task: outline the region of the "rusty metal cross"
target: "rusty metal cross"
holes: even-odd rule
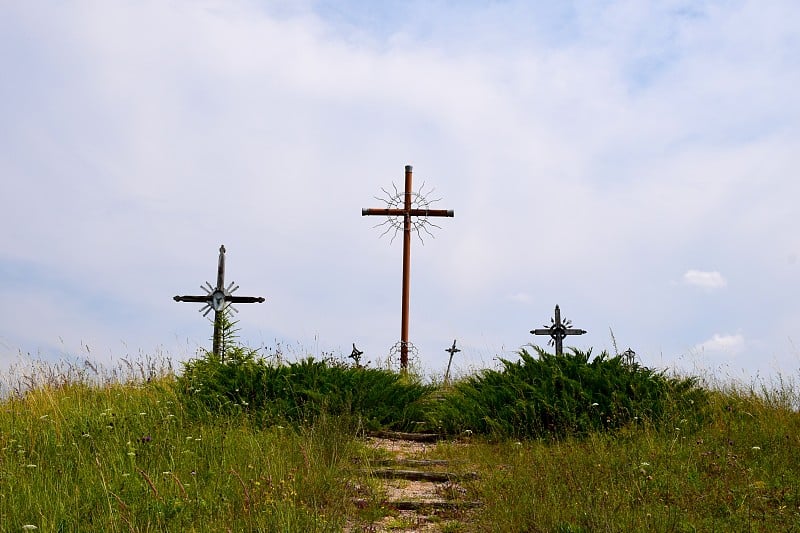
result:
[[[220,245],[216,288],[207,282],[200,288],[207,293],[202,296],[174,296],[174,300],[178,302],[192,302],[205,304],[200,310],[206,317],[211,310],[215,312],[213,344],[213,353],[224,359],[224,354],[221,353],[223,317],[223,311],[229,307],[234,313],[239,311],[230,304],[237,303],[263,303],[266,299],[262,297],[235,296],[231,295],[240,287],[232,282],[226,287],[225,282],[225,247]]]
[[[409,348],[408,335],[410,287],[410,260],[411,234],[413,226],[412,217],[454,217],[454,210],[418,208],[414,207],[412,187],[412,166],[408,165],[405,168],[405,185],[403,195],[403,208],[362,208],[362,216],[369,216],[373,215],[395,217],[402,217],[403,225],[403,256],[402,289],[401,335],[400,348],[400,359],[401,369],[406,370],[408,365],[408,352]]]
[[[554,317],[551,321],[551,326],[539,329],[535,329],[530,332],[535,335],[549,335],[552,341],[555,345],[555,351],[556,355],[563,355],[563,339],[569,335],[581,335],[586,333],[584,329],[571,328],[571,321],[567,320],[562,321],[559,306],[556,304]]]

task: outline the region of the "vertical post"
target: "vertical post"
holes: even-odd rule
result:
[[[224,359],[224,355],[221,351],[222,337],[222,327],[224,307],[221,309],[214,309],[215,316],[214,323],[213,346],[213,353],[220,357],[222,359]],[[225,246],[221,244],[218,265],[216,292],[217,291],[224,292],[225,262]]]
[[[407,369],[408,363],[408,341],[409,319],[410,279],[410,263],[411,233],[412,227],[411,220],[412,198],[412,165],[406,165],[405,168],[404,231],[403,254],[402,308],[401,327],[401,358],[400,363],[403,370]]]
[[[560,307],[556,304],[555,311],[555,325],[557,329],[557,334],[554,338],[555,350],[556,355],[563,355],[563,340],[564,336],[562,332],[562,324],[561,320]]]

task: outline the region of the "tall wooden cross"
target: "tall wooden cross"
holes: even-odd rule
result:
[[[408,363],[408,336],[410,285],[410,263],[411,235],[413,226],[412,217],[454,217],[454,210],[418,208],[414,207],[412,187],[412,166],[408,165],[405,168],[405,182],[403,204],[403,208],[362,208],[362,216],[368,216],[372,215],[402,217],[403,221],[403,255],[401,333],[400,350],[400,363],[403,370],[407,369]]]
[[[571,321],[567,320],[562,322],[559,305],[555,305],[555,315],[551,322],[551,326],[539,329],[532,330],[531,333],[535,335],[549,335],[552,341],[555,345],[555,351],[556,355],[563,355],[563,339],[569,335],[581,335],[586,333],[584,329],[571,328]]]
[[[212,309],[215,314],[214,322],[213,353],[224,359],[224,354],[221,353],[223,317],[223,311],[228,307],[235,312],[239,312],[230,304],[237,303],[263,303],[266,299],[262,297],[235,296],[231,295],[240,287],[232,282],[226,287],[225,282],[225,247],[220,245],[216,288],[207,282],[200,288],[207,293],[202,296],[174,296],[174,300],[178,302],[192,302],[205,304],[200,310],[205,317]]]

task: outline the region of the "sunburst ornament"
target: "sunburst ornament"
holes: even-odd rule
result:
[[[431,220],[432,205],[442,200],[439,198],[429,198],[435,189],[425,190],[425,181],[418,191],[410,191],[408,195],[410,204],[410,209],[416,213],[414,217],[409,220],[412,229],[417,235],[420,241],[424,244],[423,232],[429,236],[435,237],[429,228],[442,228]],[[385,228],[380,238],[392,232],[390,243],[394,241],[398,233],[404,230],[406,218],[408,215],[405,211],[406,200],[407,196],[405,192],[400,192],[394,182],[392,186],[393,192],[381,187],[384,196],[374,196],[375,199],[384,203],[389,211],[395,214],[389,214],[384,221],[374,226],[376,228]]]

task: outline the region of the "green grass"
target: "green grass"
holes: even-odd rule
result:
[[[41,531],[341,531],[348,525],[365,532],[390,511],[381,504],[379,481],[358,473],[375,455],[356,437],[364,426],[361,409],[370,406],[337,384],[355,381],[361,387],[413,384],[408,401],[436,423],[454,392],[486,375],[480,372],[451,387],[431,387],[418,397],[414,379],[308,361],[286,366],[279,374],[295,393],[283,397],[290,411],[255,417],[249,401],[216,388],[209,404],[187,395],[186,378],[175,378],[166,364],[158,373],[143,370],[128,380],[87,379],[87,373],[55,370],[17,380],[33,388],[14,392],[0,402],[0,531],[24,531],[27,524]],[[603,385],[608,381],[644,387],[637,379],[648,375],[658,392],[663,381],[648,372],[632,376],[622,367],[608,377],[605,362],[588,371],[589,362],[543,360],[559,371],[546,387],[562,385],[581,400],[573,405],[556,393],[550,403],[561,408],[572,431],[509,434],[495,429],[505,421],[492,401],[460,404],[464,413],[451,427],[463,440],[433,446],[431,456],[452,459],[464,469],[478,471],[479,479],[465,482],[468,499],[484,502],[478,510],[454,512],[441,523],[447,531],[800,531],[800,415],[797,411],[799,394],[790,380],[771,387],[703,386],[701,395],[650,395],[649,416],[638,417],[639,408]],[[541,365],[524,359],[506,375],[517,391],[534,392],[524,374],[544,381]],[[386,400],[372,422],[391,427],[393,419],[409,420],[408,405],[402,403],[394,413]],[[615,424],[596,424],[584,406],[598,403],[617,415]],[[493,374],[490,398],[508,397],[504,377]],[[485,432],[464,422],[489,414],[498,422]],[[310,418],[296,417],[298,404],[303,406]],[[701,397],[702,408],[685,400]],[[521,412],[536,413],[521,403]],[[240,378],[226,373],[224,380]]]
[[[298,429],[278,426],[263,428],[252,426],[246,418],[188,417],[176,395],[173,378],[165,377],[140,385],[107,385],[100,388],[78,384],[54,388],[41,388],[2,403],[0,414],[0,530],[22,532],[25,525],[36,525],[40,531],[223,531],[230,530],[291,531],[339,531],[352,503],[346,487],[351,459],[356,452],[352,436],[342,433],[338,425],[321,416],[313,426]]]
[[[469,487],[473,497],[485,503],[481,511],[464,519],[478,531],[793,531],[800,529],[800,462],[797,452],[800,442],[800,415],[787,403],[777,403],[750,390],[711,393],[709,409],[711,423],[694,431],[687,431],[679,417],[671,428],[633,427],[615,433],[594,432],[582,439],[475,442],[469,446],[443,445],[437,449],[438,456],[473,464],[481,477]]]

